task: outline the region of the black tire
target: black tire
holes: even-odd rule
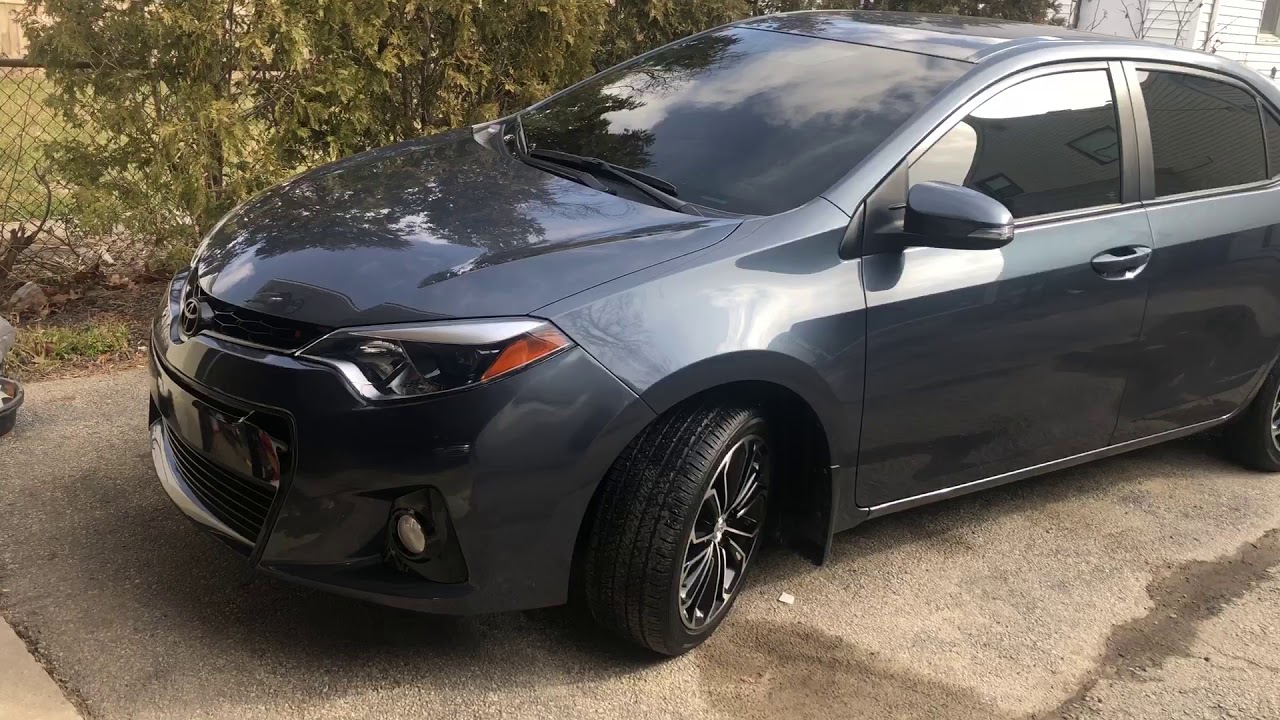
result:
[[[707,639],[728,613],[742,587],[751,559],[762,542],[771,467],[768,426],[759,408],[748,406],[694,404],[678,407],[649,425],[621,454],[603,480],[586,547],[582,577],[585,603],[596,622],[617,634],[663,655],[680,655]],[[738,486],[757,487],[750,499],[747,519],[737,512],[733,523],[757,522],[754,538],[743,554],[742,532],[726,530],[727,511],[716,516],[720,494],[730,498],[729,480],[716,480],[722,463],[742,465],[741,454],[750,453],[760,487],[754,486],[746,469]],[[695,570],[710,562],[698,603],[681,604],[681,587],[687,553],[704,560]],[[713,576],[731,587],[730,593],[713,594]],[[741,561],[741,570],[717,571]],[[693,545],[695,525],[702,540]],[[708,611],[700,614],[697,605],[706,605]],[[692,584],[686,598],[694,596]]]
[[[1280,472],[1280,447],[1277,443],[1276,431],[1277,411],[1280,406],[1280,365],[1273,367],[1262,387],[1248,407],[1227,426],[1223,439],[1231,457],[1238,462],[1253,469],[1266,472]]]

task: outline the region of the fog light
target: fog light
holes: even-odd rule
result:
[[[421,555],[426,549],[427,540],[423,526],[412,512],[406,512],[399,515],[396,521],[396,531],[397,537],[403,549],[409,554],[414,556]]]

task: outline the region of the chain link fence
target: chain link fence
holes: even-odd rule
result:
[[[74,133],[93,132],[87,128],[69,126],[50,102],[50,85],[43,68],[24,60],[0,58],[0,294],[30,280],[49,285],[67,284],[110,272],[134,272],[146,265],[155,245],[150,239],[120,228],[104,228],[98,222],[93,232],[77,221],[84,211],[78,192],[59,181],[51,161],[58,142]]]

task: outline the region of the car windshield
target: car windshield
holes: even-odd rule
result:
[[[722,211],[765,216],[797,207],[827,190],[943,88],[972,67],[965,63],[912,53],[763,30],[730,28],[698,36],[611,70],[521,115],[529,147],[591,156],[650,174],[674,185],[681,200]]]

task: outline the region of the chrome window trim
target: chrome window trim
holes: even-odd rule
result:
[[[1161,207],[1174,204],[1212,198],[1238,195],[1274,189],[1280,186],[1280,177],[1241,185],[1227,186],[1152,198],[1143,202],[1144,207]]]
[[[1106,205],[1027,217],[1016,219],[1014,225],[1016,229],[1027,229],[1061,223],[1087,220],[1106,217],[1111,217],[1144,210],[1144,204],[1138,201],[1134,202]]]

